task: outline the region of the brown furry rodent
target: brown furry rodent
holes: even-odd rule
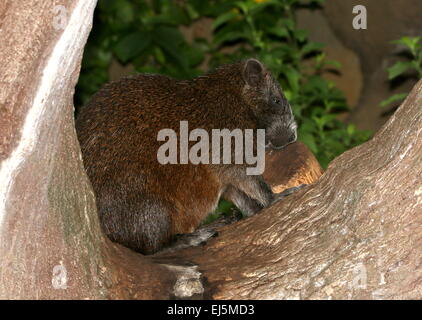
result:
[[[100,220],[104,230],[111,240],[145,254],[154,253],[170,242],[174,235],[192,232],[208,214],[216,208],[220,196],[232,202],[246,214],[251,215],[270,204],[275,197],[260,175],[246,175],[246,164],[173,164],[161,165],[157,159],[157,152],[162,142],[156,141],[159,130],[169,128],[178,132],[181,119],[188,121],[190,129],[202,128],[210,132],[214,128],[265,129],[265,141],[267,147],[280,148],[296,140],[296,127],[290,106],[270,72],[256,59],[249,60],[223,66],[203,76],[187,81],[178,81],[165,76],[140,74],[108,84],[96,94],[88,104],[81,110],[76,122],[76,128],[81,147],[85,167],[95,192]]]

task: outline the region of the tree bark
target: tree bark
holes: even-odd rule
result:
[[[95,0],[63,0],[61,9],[55,8],[56,0],[6,1],[0,2],[0,61],[0,165],[0,299],[123,299],[213,298],[218,299],[295,299],[422,298],[421,269],[422,141],[420,136],[422,119],[422,81],[418,84],[400,109],[371,141],[348,152],[336,159],[318,182],[301,190],[255,216],[222,228],[218,236],[203,246],[144,256],[112,243],[102,234],[95,207],[95,199],[84,169],[74,127],[72,97],[79,70],[84,45],[91,26]],[[297,178],[271,181],[271,174],[266,174],[274,189],[294,181],[314,181],[322,172],[312,160],[305,180]]]
[[[45,298],[62,299],[140,298],[145,299],[170,297],[169,284],[176,280],[164,267],[154,265],[147,259],[111,242],[102,235],[96,212],[94,195],[83,168],[80,151],[74,128],[72,96],[79,72],[83,49],[91,26],[95,0],[71,0],[61,1],[63,8],[55,8],[56,1],[18,1],[12,0],[0,2],[0,61],[0,88],[0,164],[0,299],[41,299]]]
[[[422,126],[422,79],[398,110],[372,140],[343,154],[333,161],[318,182],[299,191],[255,216],[220,230],[219,237],[212,240],[204,247],[187,249],[177,254],[178,259],[185,258],[198,265],[209,284],[209,289],[214,299],[422,299],[422,293]]]

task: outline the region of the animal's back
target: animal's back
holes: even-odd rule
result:
[[[272,203],[275,197],[261,175],[248,175],[246,168],[249,162],[213,164],[173,164],[161,165],[156,157],[162,142],[157,140],[158,131],[169,128],[179,133],[180,120],[188,121],[189,130],[199,128],[204,129],[210,138],[213,129],[243,130],[265,129],[265,145],[274,148],[281,148],[297,139],[296,126],[291,107],[270,72],[255,58],[222,66],[207,74],[189,81],[180,81],[157,75],[138,75],[109,84],[93,97],[89,104],[81,110],[76,126],[85,166],[96,196],[101,223],[106,233],[112,240],[144,253],[156,252],[171,240],[172,235],[191,232],[216,206],[220,196],[233,203],[247,215],[251,215]],[[260,156],[256,160],[257,167],[263,168],[262,157],[262,140],[260,146]],[[258,152],[257,138],[253,138],[252,150]],[[180,144],[177,140],[179,162]],[[232,156],[234,151],[232,138],[231,146]],[[211,153],[216,150],[210,145]]]
[[[191,232],[204,217],[202,212],[211,212],[217,203],[221,186],[218,178],[207,166],[187,164],[161,165],[157,160],[157,152],[162,142],[157,141],[158,130],[169,128],[178,132],[179,120],[186,120],[193,125],[200,125],[195,117],[199,106],[193,101],[187,101],[178,97],[194,96],[193,87],[189,82],[179,82],[164,76],[154,75],[139,75],[108,84],[95,95],[92,99],[81,111],[77,119],[76,126],[86,169],[96,195],[98,211],[105,232],[111,239],[139,251],[149,253],[166,244],[173,234]]]

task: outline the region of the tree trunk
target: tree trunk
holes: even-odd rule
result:
[[[167,289],[174,278],[164,267],[154,265],[147,259],[111,242],[102,235],[96,212],[94,195],[83,168],[80,151],[75,132],[73,116],[73,92],[78,76],[83,49],[91,26],[95,0],[73,0],[61,1],[63,8],[54,7],[56,1],[4,1],[0,2],[0,41],[2,45],[0,51],[0,88],[0,163],[0,299],[62,298],[69,299],[128,298],[168,298],[170,293]]]
[[[72,101],[73,89],[77,80],[83,48],[91,26],[95,0],[62,0],[63,7],[54,7],[55,0],[4,1],[0,2],[0,76],[0,298],[99,299],[103,298],[166,299],[174,297],[191,298],[203,297],[219,299],[228,298],[291,299],[422,298],[421,270],[422,156],[422,81],[418,84],[406,101],[372,141],[343,154],[334,161],[318,183],[301,190],[255,216],[222,228],[218,236],[204,246],[144,256],[112,243],[102,234],[96,212],[94,194],[84,171],[74,127]],[[312,181],[322,173],[313,161],[310,180],[300,178],[294,181]],[[288,185],[292,179],[274,181],[267,175],[274,188]]]
[[[403,104],[372,140],[343,154],[333,161],[318,182],[301,190],[257,215],[221,230],[218,237],[210,241],[205,247],[187,249],[176,254],[178,259],[185,258],[197,265],[207,280],[213,298],[222,299],[422,299],[422,83],[421,79]]]

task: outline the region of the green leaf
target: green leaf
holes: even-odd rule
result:
[[[295,30],[294,34],[297,40],[301,42],[304,42],[307,38],[308,34],[306,30],[298,29],[296,30]]]
[[[402,37],[402,38],[398,40],[392,41],[392,43],[405,45],[405,46],[409,48],[414,55],[420,48],[420,44],[419,43],[421,39],[421,37]]]
[[[229,11],[217,17],[214,21],[212,25],[212,29],[214,30],[218,28],[221,25],[229,21],[238,16],[239,16],[239,13],[231,11]]]
[[[118,19],[123,22],[127,23],[133,21],[134,15],[134,10],[132,4],[126,1],[122,1],[120,5],[118,10],[116,11]]]
[[[382,101],[380,105],[382,106],[380,107],[384,107],[391,104],[391,103],[399,101],[402,101],[407,97],[408,93],[400,93],[392,96],[387,99]]]
[[[336,69],[341,69],[342,65],[340,62],[333,60],[325,60],[324,63],[326,65],[330,65],[332,66]]]
[[[282,38],[287,38],[289,35],[287,28],[278,26],[275,26],[268,29],[267,30],[268,33]]]
[[[155,57],[159,63],[164,64],[165,64],[166,61],[165,56],[163,52],[160,47],[155,47],[154,49],[154,53]]]
[[[407,62],[401,61],[393,65],[392,67],[388,68],[389,80],[393,80],[394,79],[408,70],[412,68],[413,68],[413,66],[411,62]]]
[[[316,144],[314,136],[308,133],[304,133],[299,135],[299,140],[306,144],[314,154],[318,152],[318,148]]]
[[[326,46],[322,43],[314,42],[310,42],[303,46],[303,48],[301,50],[302,55],[305,55],[311,52],[318,51],[319,51],[325,47]]]
[[[146,32],[136,32],[131,34],[130,34],[119,41],[115,47],[114,52],[119,60],[120,60],[124,63],[126,63],[133,58],[141,54],[151,43],[151,39],[150,35]]]
[[[218,46],[224,43],[241,39],[246,39],[248,38],[244,31],[231,31],[227,32],[221,32],[217,34],[214,38],[214,43],[217,47]]]
[[[160,26],[153,31],[154,36],[154,40],[167,41],[170,45],[175,46],[183,42],[185,42],[184,38],[182,34],[177,28],[168,26]]]
[[[192,67],[196,66],[202,62],[204,58],[203,50],[199,47],[195,46],[191,45],[193,46],[186,45],[186,48],[183,48],[183,54],[185,54],[189,63],[189,66]]]
[[[284,73],[293,92],[297,92],[299,89],[300,74],[299,73],[297,70],[290,66],[289,66],[285,69]]]
[[[269,6],[278,6],[278,7],[282,6],[282,5],[279,0],[265,0],[261,1],[252,1],[253,5],[250,9],[250,14],[255,16],[259,13],[264,10]],[[279,9],[276,7],[271,8],[274,10]]]
[[[293,20],[291,19],[283,19],[282,22],[286,27],[288,30],[293,31],[294,31],[295,27],[295,24]]]
[[[220,200],[217,210],[219,211],[217,212],[227,213],[225,214],[231,213],[231,209],[235,206],[232,203],[225,200]]]
[[[200,15],[193,6],[189,3],[187,3],[186,6],[186,11],[190,19],[193,20],[197,19],[201,16]]]
[[[313,120],[309,118],[304,118],[299,127],[300,135],[305,133],[312,134],[317,132],[315,124]]]
[[[349,136],[353,136],[356,130],[356,128],[353,124],[349,124],[347,127],[347,132]]]
[[[251,2],[246,2],[238,1],[234,4],[245,13],[247,13],[252,4]]]
[[[188,63],[186,57],[180,54],[179,46],[184,42],[183,38],[178,30],[174,28],[168,27],[161,27],[153,31],[153,41],[164,50],[167,55],[173,58],[182,69],[186,71],[188,67]]]
[[[190,17],[186,9],[179,4],[175,1],[173,2],[169,2],[169,5],[165,14],[174,24],[178,25],[182,25],[182,24],[186,25],[190,23]]]

